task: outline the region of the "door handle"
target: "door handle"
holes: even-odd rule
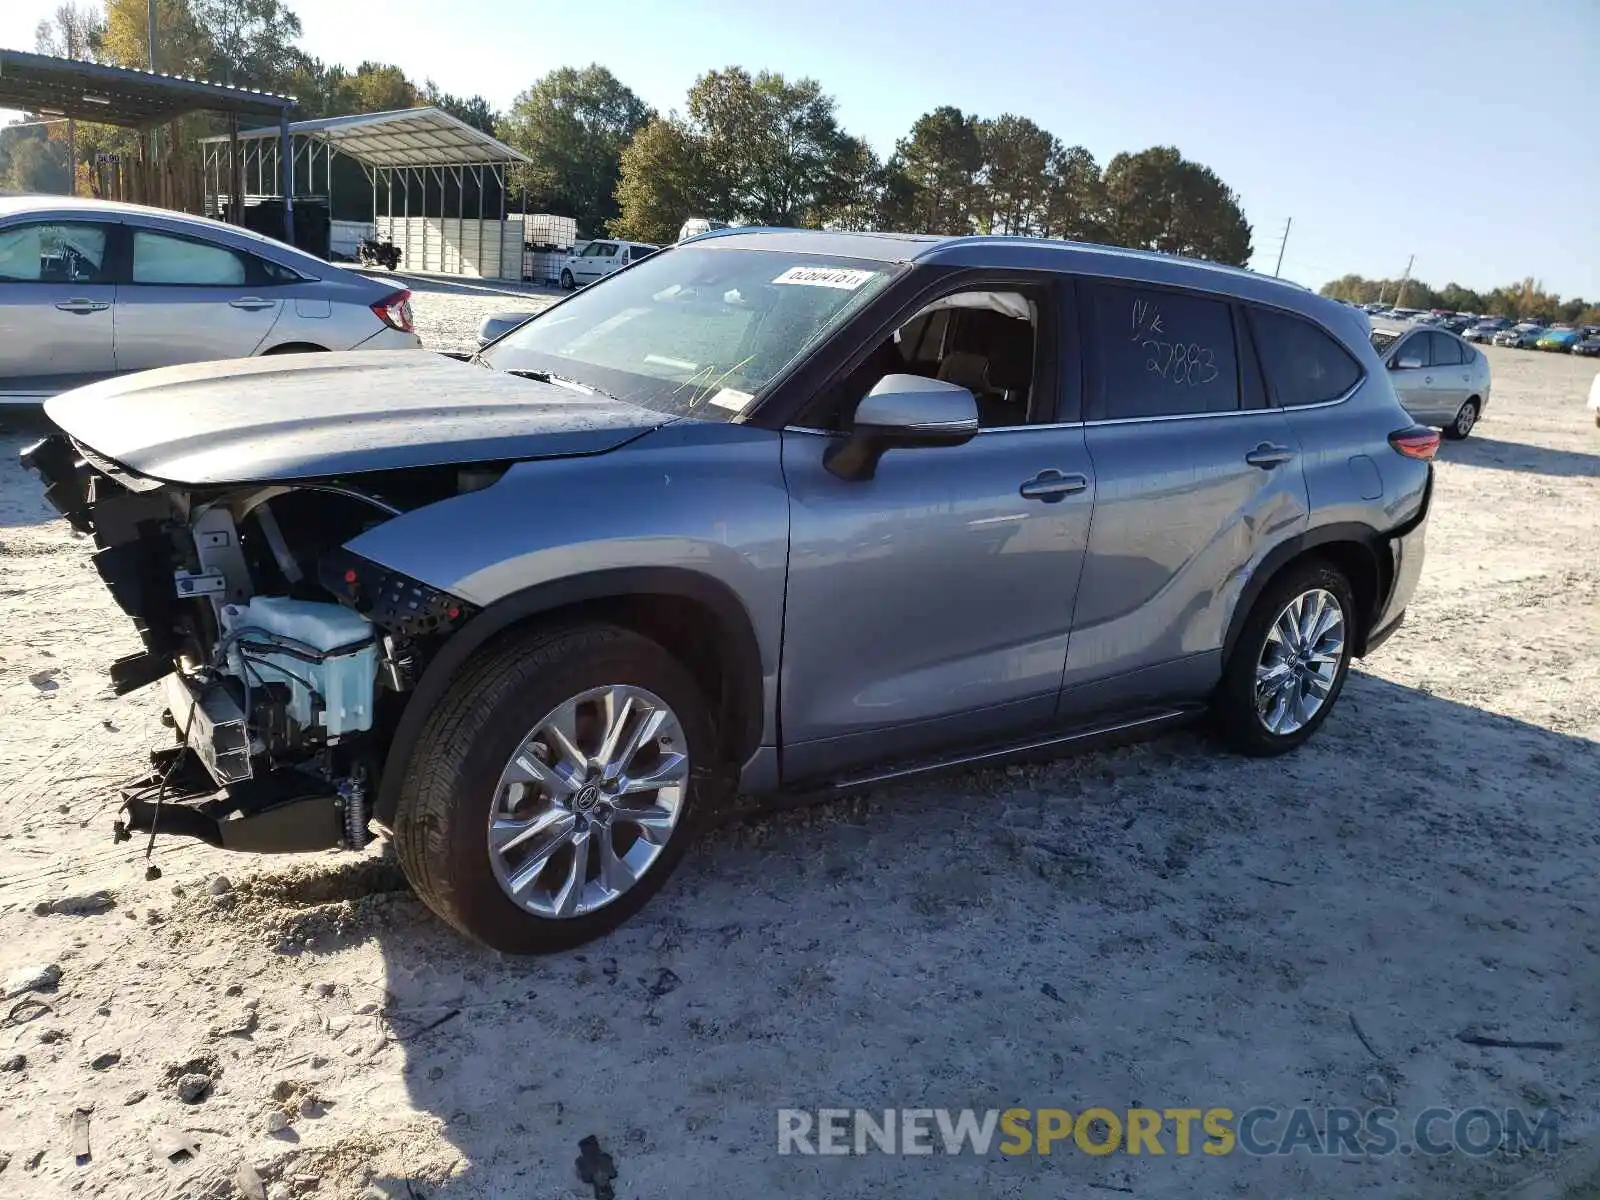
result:
[[[102,311],[110,307],[109,302],[104,302],[87,299],[70,299],[54,305],[59,310],[79,314],[87,314]]]
[[[1048,469],[1020,485],[1019,494],[1024,498],[1041,500],[1046,503],[1057,503],[1069,495],[1084,491],[1088,488],[1088,479],[1082,474],[1066,474],[1054,469]]]
[[[271,300],[255,297],[244,297],[229,302],[229,306],[248,311],[256,311],[274,306],[278,302]]]
[[[1432,384],[1432,376],[1425,376],[1424,380],[1425,384]]]
[[[1245,455],[1245,461],[1250,465],[1266,470],[1270,470],[1290,461],[1294,456],[1294,452],[1286,447],[1264,442]]]

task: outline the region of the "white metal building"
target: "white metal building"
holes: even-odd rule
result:
[[[521,214],[507,219],[506,168],[529,160],[517,150],[434,106],[295,122],[288,126],[296,194],[320,194],[332,201],[335,155],[343,155],[359,164],[370,186],[372,232],[401,248],[403,270],[491,278],[523,278],[525,229]],[[272,197],[279,177],[279,129],[242,131],[237,135],[245,197]],[[228,181],[234,178],[230,137],[223,135],[202,141],[208,212],[228,203]],[[361,235],[347,221],[333,222],[333,248],[349,253],[343,244]]]

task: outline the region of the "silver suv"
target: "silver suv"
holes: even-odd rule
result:
[[[697,830],[742,795],[859,785],[1159,730],[1204,715],[1237,751],[1274,756],[1310,738],[1338,699],[1349,665],[1396,629],[1418,578],[1438,432],[1413,425],[1354,310],[1260,275],[1167,257],[1033,240],[727,230],[654,255],[516,327],[469,361],[416,353],[316,355],[171,368],[62,395],[47,410],[63,431],[25,452],[61,513],[96,540],[98,570],[147,647],[110,667],[118,691],[160,682],[178,735],[123,810],[120,835],[157,828],[245,851],[363,845],[371,822],[391,832],[415,890],[447,922],[501,951],[572,947],[620,923],[661,886]]]

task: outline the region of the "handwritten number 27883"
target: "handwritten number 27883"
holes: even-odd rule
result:
[[[1179,386],[1200,386],[1213,381],[1218,373],[1212,350],[1195,344],[1173,343],[1146,339],[1140,347],[1150,353],[1145,365],[1147,370]]]

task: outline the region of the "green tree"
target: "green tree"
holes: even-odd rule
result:
[[[839,129],[833,98],[822,92],[819,82],[805,77],[791,82],[779,73],[763,72],[753,77],[741,67],[703,73],[690,90],[687,104],[690,127],[701,140],[713,176],[718,215],[769,225],[819,224],[819,214],[850,190],[863,165],[862,147]]]
[[[492,136],[496,135],[499,116],[483,96],[460,97],[440,90],[431,79],[425,81],[422,91],[422,102],[439,108],[467,124]]]
[[[1485,300],[1481,294],[1451,281],[1437,294],[1438,306],[1457,312],[1482,313]]]
[[[1039,233],[1043,236],[1090,242],[1101,240],[1105,203],[1100,169],[1093,156],[1082,146],[1062,147],[1058,143],[1052,152],[1047,169]]]
[[[812,221],[824,228],[852,230],[876,229],[884,181],[884,167],[865,140],[846,137],[832,161],[826,186],[811,214]]]
[[[981,202],[975,205],[979,226],[984,232],[1006,234],[1038,234],[1045,223],[1046,200],[1050,184],[1050,166],[1061,148],[1056,138],[1027,118],[1008,113],[979,124],[979,139],[983,155]]]
[[[583,236],[596,236],[618,213],[616,193],[620,178],[622,152],[630,140],[654,116],[648,106],[606,68],[596,64],[583,68],[562,67],[547,74],[519,95],[501,125],[501,137],[532,160],[519,174],[519,182],[528,189],[531,206],[576,218]]]
[[[37,126],[0,128],[0,190],[61,194],[69,192],[69,179],[66,142],[48,137],[44,129]]]
[[[218,82],[270,91],[286,91],[304,57],[296,44],[303,31],[299,17],[279,0],[188,0],[193,20],[208,47],[206,77]],[[158,62],[163,47],[158,45]]]
[[[917,232],[964,234],[973,231],[978,174],[983,168],[984,152],[979,119],[952,106],[943,106],[917,118],[908,136],[897,143],[894,162],[896,172],[901,178],[897,185],[905,195],[906,209],[895,227]]]
[[[613,236],[653,243],[669,243],[675,239],[683,221],[690,216],[712,214],[714,182],[706,163],[700,139],[674,114],[653,120],[634,136],[622,153],[616,196],[620,215],[609,223],[609,231]]]
[[[1154,147],[1135,154],[1117,154],[1107,166],[1103,178],[1107,207],[1107,236],[1115,244],[1244,266],[1251,256],[1251,230],[1233,192],[1207,167],[1184,159],[1176,147]]]
[[[345,103],[342,111],[360,113],[383,112],[416,107],[421,99],[418,89],[397,66],[364,60],[353,74],[345,77],[340,90],[340,97]]]

